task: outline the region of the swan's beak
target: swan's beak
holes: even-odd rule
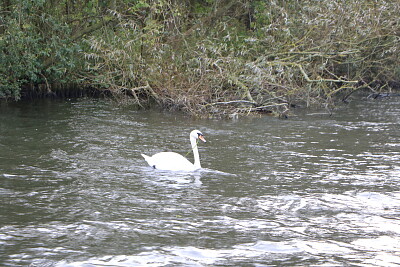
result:
[[[203,135],[199,135],[198,137],[201,141],[206,142],[206,141]]]

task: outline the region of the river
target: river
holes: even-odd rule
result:
[[[0,266],[312,266],[400,266],[400,98],[373,100],[362,98],[339,108],[330,116],[323,111],[300,109],[286,120],[265,116],[227,120],[195,119],[175,113],[137,110],[129,106],[120,106],[110,101],[98,99],[58,100],[39,100],[30,102],[0,103]],[[202,170],[191,173],[176,173],[154,170],[146,164],[140,153],[151,155],[163,151],[174,151],[193,159],[190,153],[189,132],[193,129],[201,130],[208,142],[199,144]]]

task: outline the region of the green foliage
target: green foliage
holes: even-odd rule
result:
[[[37,59],[37,54],[39,53],[37,45],[38,43],[37,36],[33,35],[29,35],[26,31],[21,30],[19,25],[15,19],[7,21],[7,31],[2,36],[0,40],[0,51],[3,51],[0,55],[0,97],[8,97],[19,98],[21,85],[29,80],[32,81],[38,81],[38,77],[37,73],[40,68],[40,63]],[[29,26],[23,26],[26,28]]]
[[[72,32],[71,26],[64,22],[67,17],[60,16],[60,5],[52,9],[53,14],[46,12],[49,2],[44,0],[23,0],[21,1],[10,1],[9,6],[1,6],[0,15],[0,64],[0,98],[9,98],[20,99],[22,88],[35,88],[36,86],[44,84],[46,86],[47,92],[51,92],[52,85],[58,85],[74,82],[78,79],[76,75],[79,67],[83,66],[83,56],[80,54],[81,48],[80,42],[74,42]]]

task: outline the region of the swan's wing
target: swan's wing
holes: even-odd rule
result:
[[[191,171],[195,170],[195,168],[193,164],[180,154],[173,152],[160,152],[150,157],[143,154],[142,155],[151,167],[162,170],[181,171]]]

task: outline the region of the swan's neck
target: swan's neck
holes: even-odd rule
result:
[[[191,137],[190,140],[193,152],[194,158],[194,166],[196,169],[201,168],[200,160],[197,144],[196,139]]]

